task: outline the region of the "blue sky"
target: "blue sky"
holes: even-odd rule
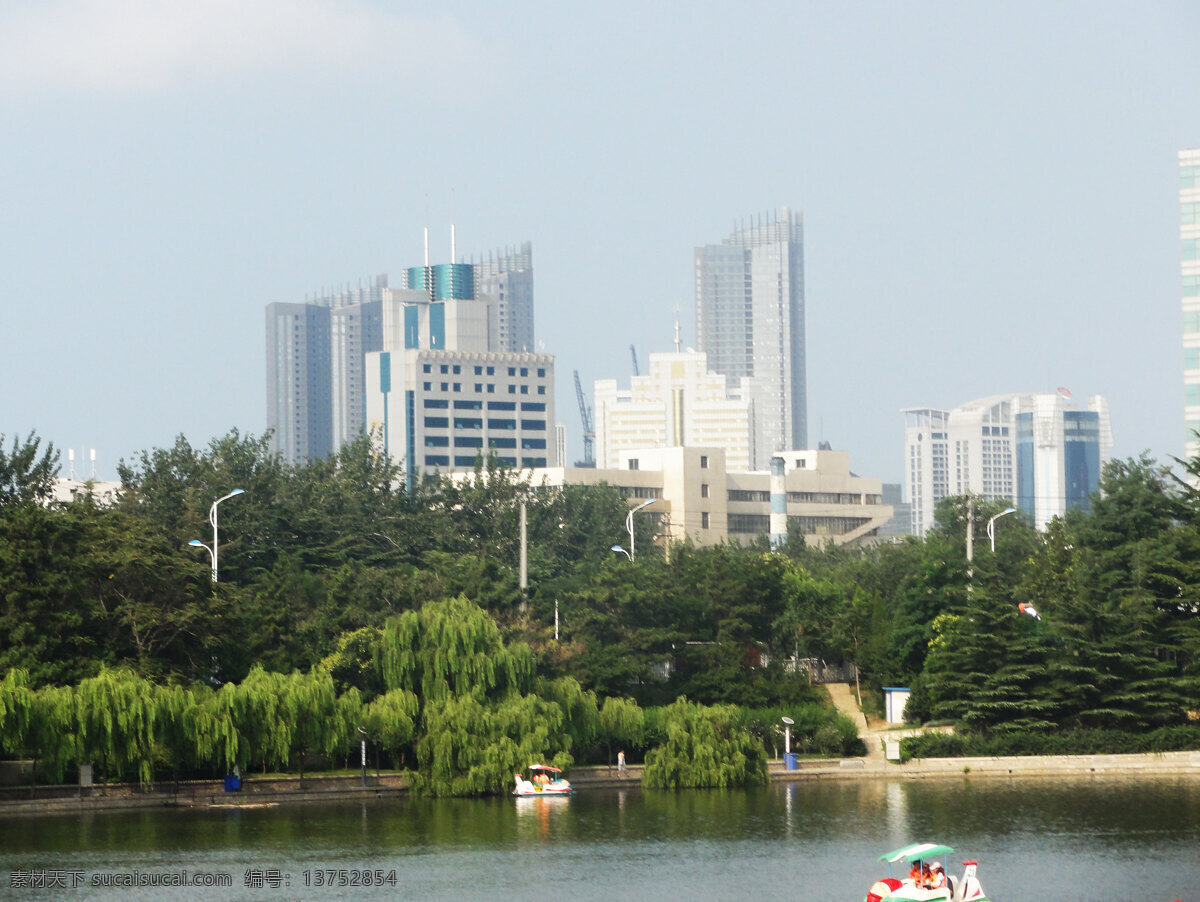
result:
[[[265,428],[264,307],[419,263],[428,222],[435,262],[448,259],[451,220],[462,256],[528,240],[534,242],[537,338],[557,359],[559,421],[567,423],[571,459],[582,453],[571,371],[585,379],[630,376],[629,351],[670,350],[677,307],[686,344],[693,341],[692,247],[725,237],[736,220],[786,205],[805,212],[810,439],[849,450],[855,472],[901,481],[904,406],[951,406],[1003,391],[1068,389],[1109,396],[1118,456],[1183,453],[1176,151],[1200,145],[1200,6],[1193,3],[751,3],[747,4],[391,3],[345,0],[51,0],[0,7],[0,381],[0,433],[38,433],[62,448],[96,448],[101,478],[142,449],[170,445],[180,433],[199,446],[233,428],[259,435]]]

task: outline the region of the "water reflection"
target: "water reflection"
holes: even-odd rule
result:
[[[396,869],[399,886],[294,896],[321,899],[427,898],[598,899],[744,899],[753,895],[856,899],[884,872],[875,860],[882,852],[916,840],[946,841],[959,852],[949,862],[957,874],[961,858],[978,858],[983,885],[994,900],[1188,899],[1200,882],[1200,778],[1023,780],[967,778],[920,782],[870,781],[800,782],[747,791],[646,792],[628,787],[580,792],[568,799],[408,800],[236,810],[157,810],[3,819],[0,830],[0,897],[8,891],[11,871],[39,867],[93,870],[191,868],[229,871],[238,881],[231,891],[204,891],[205,900],[278,898],[240,885],[247,866],[272,867],[296,874],[313,867]],[[161,891],[139,895],[90,893],[85,898],[161,898]]]

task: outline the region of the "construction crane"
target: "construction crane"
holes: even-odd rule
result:
[[[640,376],[640,375],[635,346],[636,345],[632,344],[629,346],[632,358],[633,372],[633,376]]]
[[[578,370],[574,370],[574,379],[581,419],[583,427],[584,455],[583,466],[594,466],[594,442],[595,434],[592,421],[592,411],[586,402],[581,383]]]

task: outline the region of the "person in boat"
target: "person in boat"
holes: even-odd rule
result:
[[[909,879],[915,887],[923,885],[921,864],[919,860],[913,862],[910,870]]]
[[[924,863],[922,867],[921,876],[917,884],[919,886],[925,888],[931,888],[933,877],[931,867],[929,863]]]
[[[935,889],[940,889],[945,888],[947,884],[945,872],[940,862],[934,861],[931,866],[931,879],[926,888]]]

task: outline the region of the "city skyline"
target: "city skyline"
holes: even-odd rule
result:
[[[1115,426],[1113,457],[1183,454],[1179,150],[1200,146],[1200,63],[1188,37],[1200,31],[1200,9],[1174,1],[1143,10],[1101,1],[1083,18],[1072,3],[1018,3],[991,10],[937,2],[902,8],[769,3],[728,16],[640,8],[635,32],[622,8],[568,10],[529,5],[394,8],[371,0],[215,4],[190,11],[111,0],[60,0],[42,7],[0,11],[0,96],[9,179],[0,215],[5,397],[0,433],[42,436],[64,451],[95,448],[100,479],[143,450],[264,429],[264,306],[300,301],[318,285],[346,285],[365,273],[398,273],[421,256],[421,228],[430,226],[436,260],[448,260],[450,223],[462,248],[502,247],[516,236],[538,246],[536,345],[557,356],[558,419],[568,425],[568,459],[582,453],[569,379],[628,378],[630,343],[643,355],[670,347],[679,308],[687,347],[694,347],[692,250],[731,232],[742,215],[789,205],[804,212],[808,441],[850,451],[857,471],[899,483],[904,469],[899,410],[921,403],[948,409],[962,397],[1085,386],[1108,397]]]

